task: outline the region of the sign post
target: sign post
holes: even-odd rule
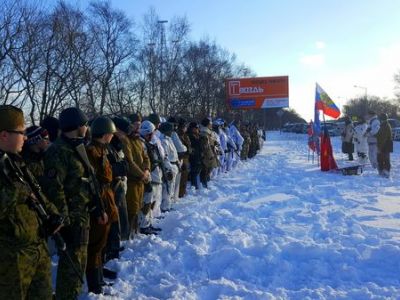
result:
[[[282,126],[282,117],[284,113],[284,110],[281,109],[277,111],[276,114],[278,115],[279,119],[279,125],[280,127],[279,130],[281,134]]]

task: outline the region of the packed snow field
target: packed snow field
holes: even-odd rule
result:
[[[400,195],[398,170],[400,162],[399,143],[395,142],[395,151],[392,155],[393,170],[391,179],[380,178],[368,165],[361,176],[344,176],[340,173],[322,173],[316,163],[307,162],[307,135],[284,134],[269,132],[261,153],[251,160],[242,164],[235,170],[212,181],[208,190],[190,191],[188,195],[175,205],[176,210],[168,213],[157,225],[164,229],[159,236],[140,236],[126,243],[126,248],[120,259],[109,262],[107,266],[118,271],[118,278],[108,290],[114,297],[87,295],[82,299],[400,299]],[[340,165],[345,158],[340,152],[340,138],[333,138],[334,154]]]

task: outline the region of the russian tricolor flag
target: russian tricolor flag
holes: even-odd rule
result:
[[[321,110],[326,115],[336,119],[337,118],[339,117],[341,113],[340,110],[335,104],[324,90],[316,83],[315,107],[315,110]]]

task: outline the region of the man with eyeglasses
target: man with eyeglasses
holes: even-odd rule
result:
[[[26,140],[23,110],[10,105],[0,105],[0,258],[0,299],[52,299],[51,274],[51,262],[48,254],[47,245],[43,233],[44,227],[32,205],[36,200],[30,185],[28,177],[30,173],[19,154]],[[44,198],[42,204],[49,214],[57,215],[57,209]],[[47,232],[52,233],[60,229],[58,228]]]
[[[82,284],[74,272],[74,268],[78,270],[82,276],[85,274],[87,259],[87,250],[89,235],[89,211],[92,195],[89,184],[90,172],[76,149],[81,149],[87,130],[87,117],[79,108],[71,107],[61,111],[59,118],[59,123],[62,133],[50,147],[46,152],[44,162],[43,188],[47,195],[50,201],[54,203],[60,212],[65,218],[65,227],[60,231],[66,243],[68,253],[72,260],[73,266],[66,255],[61,252],[58,264],[56,288],[56,299],[77,299],[82,290]],[[107,215],[98,216],[101,222],[107,223]]]

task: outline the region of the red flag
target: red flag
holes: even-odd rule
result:
[[[323,133],[321,141],[321,171],[337,170],[337,165],[335,160],[333,156],[333,152],[331,142],[329,135],[330,134],[324,133]]]
[[[310,149],[314,152],[315,152],[317,148],[314,136],[314,125],[312,121],[310,121],[310,122],[307,129],[308,139],[308,145]]]

